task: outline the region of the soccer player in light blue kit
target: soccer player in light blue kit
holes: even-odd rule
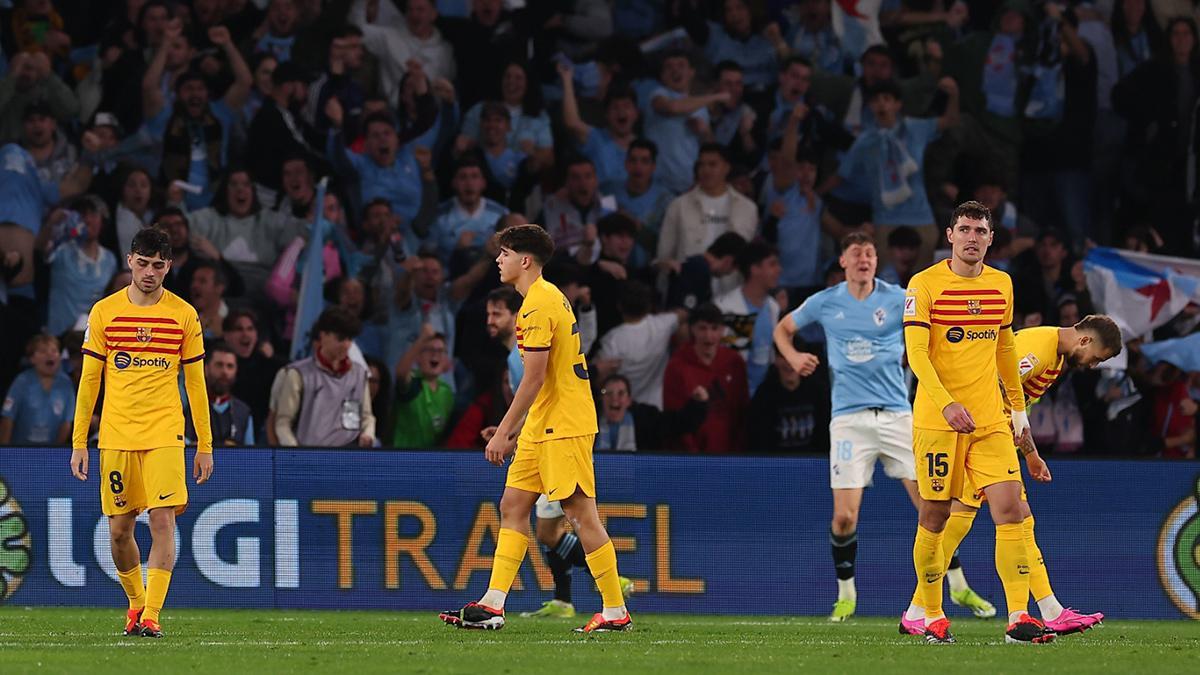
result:
[[[864,488],[871,486],[876,460],[882,460],[886,475],[901,481],[915,506],[919,506],[912,441],[912,416],[902,362],[904,343],[902,320],[906,290],[875,278],[877,258],[872,237],[857,231],[842,239],[840,262],[847,280],[814,294],[776,325],[773,337],[780,354],[803,376],[810,376],[820,363],[816,354],[798,352],[792,341],[796,333],[809,324],[821,324],[826,335],[832,386],[832,418],[830,424],[830,477],[833,496],[833,514],[830,537],[839,593],[829,620],[841,623],[854,615],[857,597],[854,576],[857,542],[856,527]],[[946,576],[950,579],[952,600],[980,617],[994,616],[995,608],[968,587],[956,555]]]

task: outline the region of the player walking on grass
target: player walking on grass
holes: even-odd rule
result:
[[[576,632],[628,631],[633,624],[624,604],[615,551],[598,515],[592,453],[597,420],[578,328],[571,306],[559,289],[541,277],[542,269],[554,252],[553,241],[542,227],[531,224],[509,228],[498,235],[500,248],[497,263],[502,283],[513,285],[524,298],[517,322],[517,339],[524,365],[524,375],[507,412],[486,445],[485,458],[499,467],[515,452],[500,504],[501,524],[488,590],[479,601],[438,615],[445,623],[462,628],[499,629],[505,625],[504,602],[528,548],[530,513],[541,494],[561,505],[584,549],[586,561],[603,599],[603,609]]]
[[[74,419],[71,464],[72,474],[81,481],[88,478],[88,434],[94,408],[103,382],[104,397],[100,423],[100,493],[103,514],[108,515],[112,556],[129,603],[124,631],[127,636],[163,637],[159,620],[175,560],[175,520],[188,504],[184,457],[184,418],[177,380],[182,368],[198,445],[192,473],[198,485],[207,481],[213,471],[212,438],[204,374],[202,329],[195,308],[161,286],[173,260],[169,237],[158,228],[146,228],[135,234],[127,260],[133,279],[129,286],[97,302],[90,311],[82,350],[84,358]],[[135,520],[141,511],[148,510],[152,539],[145,587],[143,581],[140,552],[134,537]]]
[[[846,273],[846,281],[810,296],[804,303],[776,326],[773,339],[782,356],[803,376],[811,375],[820,362],[815,354],[798,352],[792,341],[797,331],[812,322],[822,326],[826,334],[833,385],[830,431],[830,479],[833,496],[833,514],[830,537],[839,595],[829,620],[841,623],[855,614],[857,594],[854,577],[857,545],[856,527],[864,489],[871,484],[876,461],[882,461],[887,476],[900,480],[916,507],[920,508],[912,446],[912,415],[901,361],[904,349],[902,319],[904,290],[875,278],[877,258],[873,239],[862,233],[851,233],[842,240],[840,263]],[[995,608],[967,586],[960,567],[952,556],[951,597],[955,603],[969,607],[979,617],[995,616]]]
[[[982,263],[994,232],[991,212],[979,202],[968,201],[955,208],[947,234],[953,256],[918,273],[910,282],[903,308],[906,349],[910,366],[918,380],[913,419],[913,444],[921,503],[913,554],[918,591],[924,606],[925,640],[933,645],[955,642],[942,608],[942,579],[946,568],[943,544],[953,496],[961,495],[965,479],[987,496],[996,530],[995,563],[1004,588],[1009,617],[1005,641],[1023,643],[1050,643],[1056,635],[1027,613],[1030,562],[1022,527],[1020,467],[1013,446],[1027,445],[1030,432],[1021,386],[1012,326],[1013,300],[1011,277]],[[1010,415],[1005,412],[1004,397],[1013,403]],[[910,607],[906,619],[921,610]]]
[[[1090,314],[1072,327],[1036,327],[1022,330],[1015,335],[1018,369],[1027,406],[1037,401],[1049,388],[1066,368],[1091,368],[1119,354],[1122,348],[1121,331],[1110,317]],[[1037,604],[1045,626],[1060,635],[1082,632],[1103,621],[1103,613],[1081,614],[1061,604],[1053,592],[1041,551],[1034,536],[1034,519],[1023,489],[1020,506],[1023,518],[1021,525],[1029,560],[1029,583],[1031,595]],[[955,550],[968,533],[985,495],[965,479],[962,492],[953,502],[942,545],[943,553]],[[1025,458],[1031,477],[1041,482],[1050,482],[1051,475],[1030,436],[1027,444],[1016,449]],[[924,635],[924,617],[909,618],[906,614],[901,621],[901,633]],[[916,594],[911,605],[922,608],[922,599]]]

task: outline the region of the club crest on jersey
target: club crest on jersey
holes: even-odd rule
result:
[[[980,300],[972,300],[968,299],[966,302],[968,312],[972,315],[980,315],[982,312],[982,306]]]
[[[136,338],[139,342],[148,343],[152,340],[152,329],[145,327],[136,327]]]
[[[931,478],[931,487],[934,492],[942,492],[945,486],[944,479],[940,478]]]
[[[885,310],[881,307],[875,310],[873,315],[874,321],[877,326],[883,326],[887,318],[887,314]]]

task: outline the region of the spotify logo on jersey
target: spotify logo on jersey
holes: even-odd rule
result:
[[[118,352],[114,357],[113,361],[115,366],[119,369],[126,369],[131,363],[131,356],[125,352]]]
[[[954,326],[949,328],[946,334],[946,339],[952,343],[957,343],[963,340],[965,333],[963,328],[958,326]]]

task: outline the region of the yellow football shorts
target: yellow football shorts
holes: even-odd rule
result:
[[[105,515],[112,516],[162,507],[174,507],[177,514],[182,514],[186,509],[188,497],[183,447],[166,447],[140,451],[100,449],[100,490],[102,510]]]
[[[967,490],[976,491],[996,483],[1021,479],[1019,463],[1013,448],[1011,431],[1007,421],[981,428],[970,434],[960,434],[952,430],[935,430],[915,428],[913,442],[919,493],[924,500],[941,501],[961,497]]]
[[[550,440],[537,443],[524,443],[519,441],[516,453],[507,473],[506,486],[531,492],[545,494],[550,501],[558,501],[573,495],[577,488],[588,496],[594,498],[596,494],[592,449],[595,434]]]

